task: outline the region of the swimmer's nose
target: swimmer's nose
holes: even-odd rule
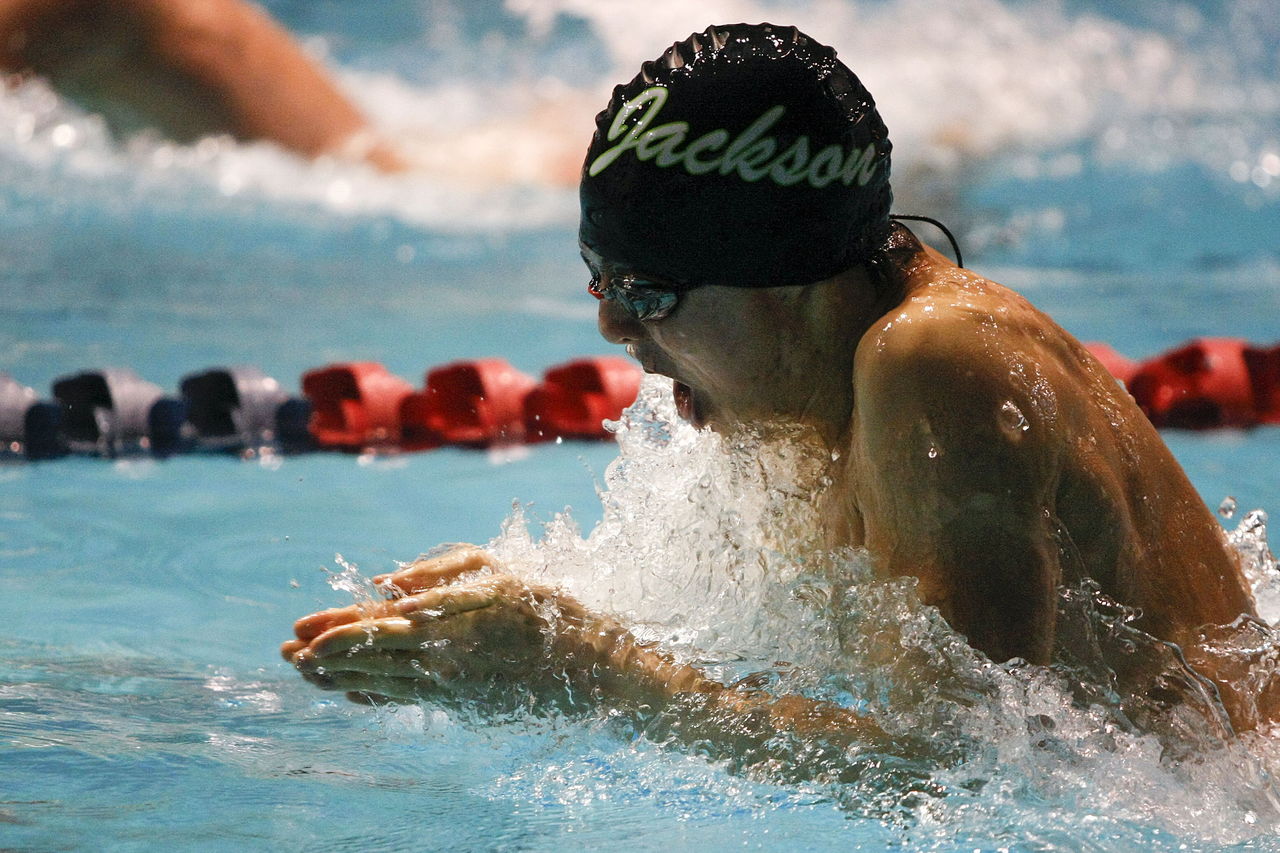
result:
[[[627,344],[637,341],[644,333],[643,324],[616,300],[600,300],[598,307],[598,327],[602,337],[613,344]]]

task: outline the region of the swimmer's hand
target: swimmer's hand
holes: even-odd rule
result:
[[[497,688],[522,684],[538,695],[588,696],[648,705],[681,693],[715,690],[722,686],[644,645],[613,620],[590,612],[569,595],[551,587],[528,583],[506,573],[490,554],[473,546],[461,546],[438,557],[420,560],[374,580],[388,600],[318,612],[295,622],[295,638],[281,645],[282,655],[320,688],[343,691],[355,702],[403,701],[483,695]]]
[[[854,744],[903,751],[875,722],[842,707],[796,695],[774,696],[747,682],[728,687],[636,638],[614,619],[590,611],[565,592],[508,575],[491,555],[473,546],[462,546],[439,557],[417,561],[392,574],[375,578],[388,600],[314,613],[295,623],[295,639],[282,644],[281,653],[312,683],[324,689],[344,691],[353,702],[368,703],[466,700],[537,699],[566,707],[606,704],[623,712],[655,739],[691,743],[745,766],[770,766],[775,774],[794,779],[858,769],[859,760],[849,761]]]

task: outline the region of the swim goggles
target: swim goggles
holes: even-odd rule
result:
[[[616,300],[639,321],[659,321],[670,315],[678,305],[682,292],[669,286],[629,274],[611,274],[607,285],[603,282],[602,273],[591,261],[584,258],[592,275],[587,290],[599,300]]]

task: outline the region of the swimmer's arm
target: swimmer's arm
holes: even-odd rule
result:
[[[501,574],[501,566],[483,550],[467,546],[432,559],[420,561],[379,580],[390,600],[313,613],[295,623],[295,638],[282,645],[281,653],[318,687],[345,692],[355,701],[476,698],[495,683],[521,683],[534,695],[557,702],[604,703],[630,715],[659,739],[674,738],[737,759],[785,758],[788,751],[812,756],[815,745],[842,750],[853,744],[890,748],[890,740],[872,721],[838,706],[795,695],[776,697],[741,684],[730,688],[648,643],[643,643],[616,619],[590,611],[564,592]]]
[[[796,694],[774,695],[746,684],[726,685],[651,645],[639,642],[634,634],[613,618],[584,611],[561,625],[562,653],[571,664],[567,669],[584,673],[595,697],[631,716],[650,739],[659,742],[674,741],[726,762],[735,768],[767,768],[770,777],[793,781],[822,777],[839,778],[860,772],[857,755],[865,751],[907,758],[928,754],[928,742],[889,735],[872,719],[841,706]]]
[[[157,60],[197,81],[221,101],[234,123],[233,131],[241,137],[269,139],[308,156],[342,153],[342,148],[363,134],[370,134],[366,120],[321,67],[305,53],[289,33],[257,6],[240,0],[129,0],[129,4],[145,24],[150,47]]]
[[[721,753],[741,760],[761,752],[783,753],[800,742],[842,749],[855,744],[892,749],[894,742],[873,720],[837,705],[794,694],[777,696],[744,685],[728,686],[711,678],[696,667],[681,662],[649,644],[640,643],[632,633],[614,619],[584,612],[583,621],[567,626],[567,657],[577,658],[601,693],[650,719],[659,740],[668,733],[683,741],[717,747]]]
[[[887,336],[866,355],[860,347],[856,388],[862,457],[868,461],[863,506],[867,547],[887,574],[919,576],[921,600],[938,608],[950,624],[976,648],[999,662],[1016,656],[1041,665],[1050,661],[1056,626],[1056,591],[1061,579],[1061,556],[1056,542],[1054,494],[1057,474],[1056,403],[1049,385],[1026,380],[1036,365],[995,352],[964,319],[921,322]]]
[[[33,71],[76,91],[110,116],[113,107],[145,117],[152,126],[180,140],[228,132],[247,139],[267,139],[308,156],[331,154],[365,160],[385,171],[403,168],[403,163],[370,129],[365,118],[314,60],[305,54],[292,36],[257,6],[240,0],[116,0],[108,7],[97,0],[0,0],[0,68],[10,71]]]

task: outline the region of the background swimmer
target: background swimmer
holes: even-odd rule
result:
[[[255,6],[235,0],[122,0],[106,4],[89,0],[6,0],[0,4],[0,66],[11,72],[41,74],[70,98],[103,115],[115,132],[123,134],[151,127],[182,142],[222,132],[246,139],[270,139],[310,157],[336,153],[364,159],[385,170],[403,165],[317,65],[304,55],[288,34]]]
[[[543,100],[531,113],[473,128],[449,145],[441,145],[438,127],[423,127],[422,138],[387,139],[373,126],[316,61],[307,56],[295,40],[260,8],[242,0],[121,0],[105,4],[95,0],[0,0],[0,69],[13,74],[42,76],[67,98],[100,115],[119,137],[150,129],[182,143],[221,133],[249,140],[268,140],[307,157],[329,156],[362,161],[388,173],[412,169],[474,182],[522,181],[567,184],[576,179],[578,147],[562,130],[568,120],[589,116],[587,101],[568,94]],[[527,135],[517,150],[510,145],[511,133]]]

